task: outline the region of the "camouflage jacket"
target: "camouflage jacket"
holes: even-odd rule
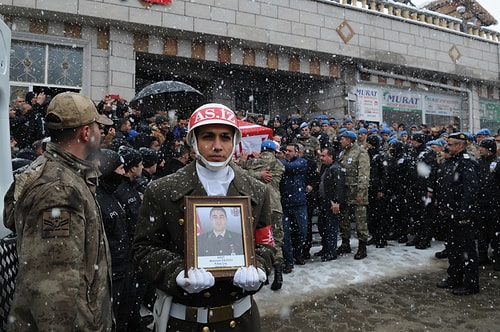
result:
[[[362,197],[363,201],[362,205],[368,205],[368,191],[370,175],[370,159],[368,153],[365,149],[359,147],[359,145],[355,142],[343,150],[340,154],[339,159],[339,163],[345,171],[345,195],[347,204],[358,204],[356,201],[357,197]]]
[[[272,210],[277,212],[282,213],[282,210],[280,194],[280,190],[279,186],[285,169],[282,163],[275,157],[273,153],[268,151],[263,151],[259,158],[252,158],[248,160],[244,165],[242,165],[244,169],[247,169],[249,174],[253,177],[260,180],[261,178],[260,172],[263,170],[266,170],[270,172],[272,176],[272,181],[267,184],[270,189],[271,202],[271,206]]]
[[[111,331],[113,319],[111,303],[111,261],[100,210],[95,198],[97,179],[99,174],[92,163],[78,158],[64,150],[56,144],[48,143],[46,152],[30,165],[24,173],[19,174],[9,190],[5,201],[11,203],[5,207],[4,216],[8,217],[5,222],[15,222],[15,230],[17,234],[17,250],[20,264],[17,276],[13,303],[10,313],[13,323],[7,327],[12,331]]]

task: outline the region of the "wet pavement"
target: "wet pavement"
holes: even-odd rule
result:
[[[378,279],[374,282],[366,282],[359,284],[344,286],[338,289],[330,290],[326,294],[304,299],[282,307],[281,312],[265,314],[261,312],[262,331],[382,331],[386,332],[399,331],[500,331],[500,271],[494,271],[491,265],[482,268],[480,272],[481,293],[468,296],[456,296],[446,290],[436,288],[436,283],[446,276],[446,260],[436,260],[434,266],[419,272],[409,272],[402,276]],[[311,263],[310,269],[315,269]]]

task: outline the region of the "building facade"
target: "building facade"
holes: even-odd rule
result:
[[[62,6],[58,0],[6,0],[0,8],[0,12],[12,31],[10,75],[11,99],[30,90],[42,91],[53,94],[63,90],[82,91],[97,102],[107,93],[116,93],[129,101],[142,87],[155,81],[168,80],[183,81],[203,92],[205,101],[219,102],[255,114],[263,113],[268,118],[278,114],[285,116],[298,112],[309,118],[321,114],[337,118],[352,117],[373,122],[424,123],[439,125],[453,124],[462,129],[474,132],[485,126],[496,131],[500,125],[499,64],[499,32],[471,25],[465,31],[459,19],[397,3],[378,0],[273,0],[175,0],[165,5],[136,0],[66,0]],[[173,109],[194,107],[189,105],[153,105]]]

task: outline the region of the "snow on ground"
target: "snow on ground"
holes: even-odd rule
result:
[[[446,277],[447,259],[439,260],[434,257],[435,252],[440,251],[445,248],[443,242],[433,241],[432,247],[425,250],[420,250],[400,244],[394,241],[389,241],[389,245],[385,248],[375,248],[375,246],[368,246],[368,258],[355,261],[353,257],[357,249],[357,239],[351,239],[352,254],[340,256],[335,260],[322,263],[320,258],[314,256],[303,265],[295,265],[293,272],[289,274],[284,274],[284,281],[282,289],[278,291],[272,291],[268,285],[264,286],[254,297],[257,302],[261,316],[272,314],[280,314],[289,309],[294,303],[328,294],[332,294],[346,286],[369,282],[379,282],[385,279],[390,279],[400,276],[406,276],[419,271],[436,271],[436,282]],[[316,246],[311,249],[311,254],[320,250],[320,246]],[[273,273],[269,279],[272,283]]]

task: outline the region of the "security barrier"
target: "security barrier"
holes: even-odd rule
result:
[[[0,240],[0,313],[1,323],[0,331],[5,331],[5,326],[7,322],[9,310],[12,302],[15,286],[15,280],[18,269],[18,260],[16,248],[16,237],[8,236]]]

